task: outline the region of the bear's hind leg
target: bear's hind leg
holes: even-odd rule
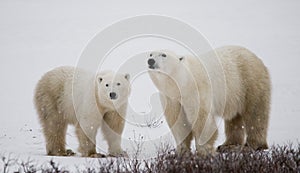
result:
[[[243,117],[239,114],[238,113],[235,117],[229,120],[225,120],[225,128],[226,140],[222,145],[218,146],[218,151],[235,150],[239,150],[244,145],[245,137],[245,127]]]
[[[59,118],[54,115],[52,117],[51,114],[47,120],[43,122],[43,129],[46,140],[46,147],[47,153],[48,155],[59,156],[66,156],[68,155],[65,148],[65,142],[67,126],[67,123],[63,121],[59,121]]]
[[[246,130],[247,136],[245,145],[255,150],[266,149],[268,148],[267,140],[267,136],[269,113],[269,104],[261,100],[261,102],[253,106],[249,109],[244,117]]]

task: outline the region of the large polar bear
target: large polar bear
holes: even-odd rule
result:
[[[104,136],[107,141],[109,154],[114,156],[126,154],[121,148],[121,137],[123,129],[130,89],[129,74],[123,74],[115,73],[108,71],[102,72],[95,75],[84,70],[77,70],[73,67],[59,67],[48,72],[41,78],[36,87],[34,99],[35,104],[43,130],[46,141],[46,149],[48,155],[63,156],[73,154],[72,150],[66,150],[65,145],[66,132],[68,124],[75,125],[76,129],[76,133],[79,140],[79,150],[84,157],[102,157],[103,155],[96,152],[96,132],[100,126]]]
[[[206,154],[214,151],[213,145],[217,137],[217,126],[215,120],[215,116],[222,116],[225,121],[225,127],[226,141],[218,149],[223,150],[234,148],[245,145],[254,149],[264,149],[268,148],[266,137],[267,133],[269,115],[271,86],[268,71],[261,60],[254,54],[245,48],[236,46],[226,46],[214,50],[202,55],[198,58],[190,56],[180,56],[168,51],[154,51],[149,54],[148,61],[149,74],[152,80],[160,92],[162,105],[165,109],[165,114],[167,122],[171,129],[177,144],[177,151],[182,152],[190,149],[191,140],[195,138],[197,152],[201,154]],[[212,60],[218,57],[218,61]]]

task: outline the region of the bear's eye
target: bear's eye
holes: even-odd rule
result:
[[[150,54],[150,57],[152,57],[152,54]]]
[[[166,54],[162,54],[162,57],[166,57]]]
[[[104,85],[107,87],[110,85],[108,84]]]
[[[118,83],[116,84],[119,86],[122,84]]]

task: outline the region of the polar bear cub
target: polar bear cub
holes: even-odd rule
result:
[[[204,154],[214,152],[214,143],[217,137],[217,126],[215,120],[215,116],[221,116],[225,121],[225,127],[226,141],[219,148],[220,150],[227,149],[231,149],[236,146],[247,146],[256,149],[264,149],[268,148],[267,141],[267,133],[269,116],[271,88],[271,84],[268,71],[261,60],[254,54],[245,48],[236,46],[226,46],[204,54],[200,57],[201,61],[196,57],[190,56],[181,56],[169,51],[156,51],[149,53],[147,63],[150,77],[158,89],[160,93],[166,119],[177,144],[177,152],[183,152],[189,150],[191,141],[195,137],[197,153]],[[216,66],[211,59],[217,57],[221,66]],[[206,64],[201,62],[206,61]]]
[[[103,155],[96,152],[96,136],[98,128],[100,127],[108,144],[108,150],[109,154],[114,156],[127,154],[121,148],[121,137],[124,126],[128,99],[130,92],[130,83],[128,74],[124,74],[114,73],[109,71],[101,72],[95,75],[84,70],[76,69],[73,67],[58,67],[46,73],[39,81],[35,90],[34,101],[46,141],[46,149],[48,155],[63,156],[73,154],[73,152],[65,148],[67,125],[74,125],[76,129],[76,133],[79,140],[79,150],[83,157],[102,157]]]

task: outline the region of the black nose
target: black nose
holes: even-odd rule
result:
[[[111,92],[109,95],[111,99],[116,99],[116,95],[117,96],[115,92]]]
[[[153,58],[149,58],[151,59],[148,59],[148,64],[149,66],[153,66],[155,64],[155,60]]]

